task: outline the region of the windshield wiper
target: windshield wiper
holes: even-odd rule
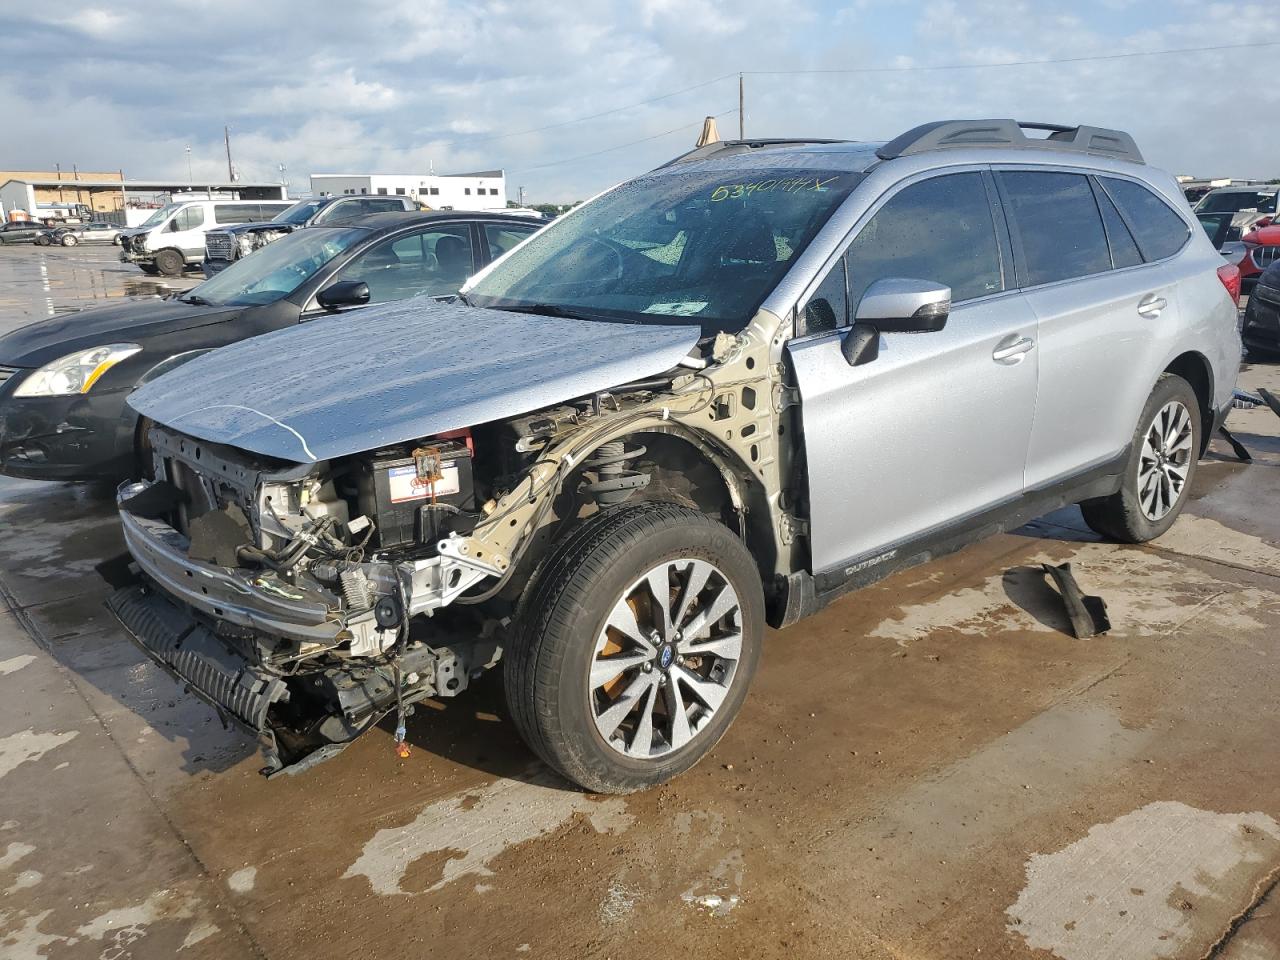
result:
[[[558,317],[582,320],[593,320],[597,318],[554,304],[522,304],[519,305],[500,306],[492,308],[506,311]]]
[[[189,294],[185,296],[180,296],[177,298],[179,301],[189,303],[195,305],[212,305],[210,301],[198,295],[193,294]]]

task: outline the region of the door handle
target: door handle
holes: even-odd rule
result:
[[[1168,305],[1166,299],[1153,293],[1146,296],[1141,300],[1137,306],[1137,311],[1139,315],[1147,319],[1156,319]]]
[[[1020,362],[1023,357],[1033,349],[1035,343],[1031,338],[1022,337],[1009,341],[1003,341],[993,352],[992,356],[995,361],[1008,364]]]

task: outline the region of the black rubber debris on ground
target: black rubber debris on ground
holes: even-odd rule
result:
[[[1084,595],[1074,577],[1070,562],[1059,565],[1043,564],[1043,569],[1054,581],[1063,599],[1075,636],[1082,639],[1104,634],[1111,629],[1105,601],[1099,596]]]
[[[1219,431],[1232,448],[1237,458],[1244,462],[1252,462],[1252,456],[1246,447],[1224,426],[1220,426]]]

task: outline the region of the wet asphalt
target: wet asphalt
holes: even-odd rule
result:
[[[1280,956],[1280,643],[1280,418],[1258,408],[1233,412],[1230,425],[1256,458],[1239,464],[1219,441],[1200,465],[1187,513],[1160,542],[1137,548],[1100,543],[1072,508],[856,593],[791,629],[770,634],[757,682],[740,718],[709,758],[674,784],[626,799],[587,796],[558,781],[532,759],[504,719],[498,678],[488,677],[467,697],[427,705],[409,723],[410,758],[397,759],[388,730],[377,729],[334,760],[301,777],[261,780],[254,744],[173,683],[132,647],[101,604],[108,591],[94,567],[122,550],[107,492],[88,484],[0,483],[0,958],[638,957],[939,958],[1272,958]],[[107,248],[0,248],[0,330],[98,299],[164,292]],[[1037,564],[1071,560],[1082,588],[1107,600],[1113,631],[1078,641]],[[1280,367],[1245,364],[1241,385],[1280,388]]]

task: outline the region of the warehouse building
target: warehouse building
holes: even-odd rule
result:
[[[393,195],[406,196],[431,209],[480,211],[505,208],[507,204],[504,170],[493,170],[453,175],[436,175],[340,174],[329,173],[311,174],[311,192],[316,195]]]
[[[120,172],[105,173],[81,171],[0,171],[0,221],[16,218],[46,219],[91,218],[106,220],[129,226],[142,222],[156,209],[174,200],[203,199],[280,200],[288,198],[282,184],[237,182],[191,182],[125,179]]]

